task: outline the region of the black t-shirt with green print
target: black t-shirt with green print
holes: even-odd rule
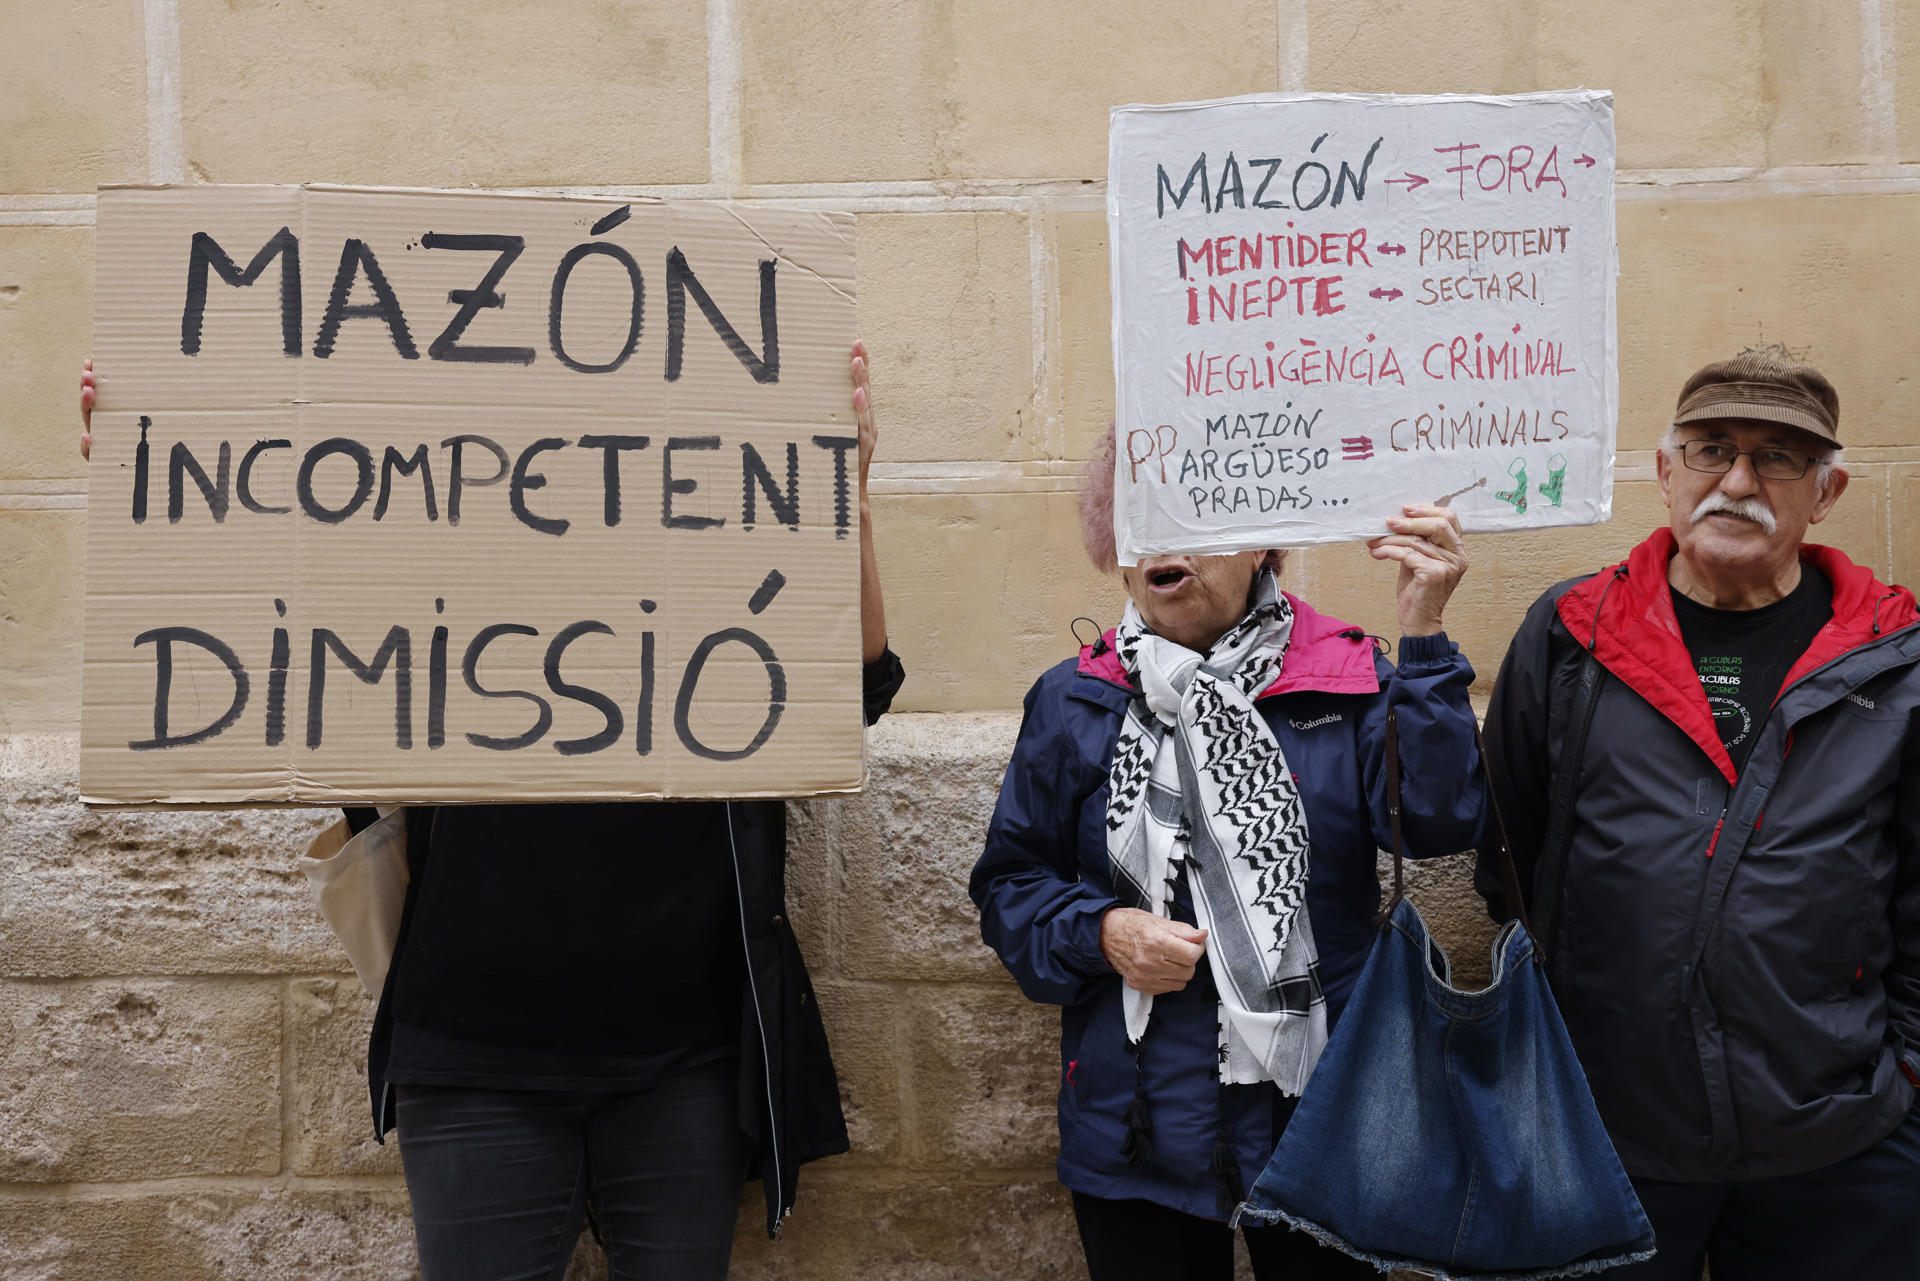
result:
[[[1741,769],[1787,674],[1831,616],[1831,583],[1815,568],[1803,561],[1800,583],[1786,598],[1754,610],[1721,610],[1698,604],[1675,589],[1672,594],[1674,609],[1721,738],[1737,770]]]

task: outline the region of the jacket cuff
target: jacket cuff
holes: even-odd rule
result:
[[[1069,968],[1082,975],[1093,976],[1114,972],[1100,947],[1101,926],[1107,912],[1123,905],[1116,899],[1087,902],[1079,905],[1067,931],[1064,961]]]
[[[870,726],[889,710],[894,697],[904,682],[905,674],[903,666],[897,655],[887,646],[880,657],[873,662],[863,664],[863,714],[865,723]]]
[[[1920,1093],[1920,1051],[1913,1048],[1907,1048],[1902,1051],[1898,1061],[1902,1072],[1916,1091]]]
[[[1398,648],[1398,658],[1400,666],[1417,665],[1439,666],[1450,662],[1458,651],[1457,645],[1443,632],[1422,636],[1401,636]]]

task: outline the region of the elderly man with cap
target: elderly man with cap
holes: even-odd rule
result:
[[[1802,541],[1845,493],[1835,389],[1818,371],[1770,348],[1705,367],[1687,382],[1655,464],[1669,519],[1618,565],[1553,587],[1533,605],[1504,659],[1487,718],[1488,758],[1562,1011],[1610,1134],[1657,1233],[1657,1258],[1610,1275],[1697,1280],[1708,1261],[1714,1281],[1920,1279],[1920,924],[1920,621],[1911,593],[1887,585],[1837,550]],[[1479,882],[1497,919],[1508,915],[1489,858]]]

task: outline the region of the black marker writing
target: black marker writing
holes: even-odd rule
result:
[[[508,235],[455,235],[427,232],[420,242],[425,249],[494,252],[499,255],[474,288],[449,291],[448,300],[461,308],[428,349],[429,358],[436,360],[473,363],[531,364],[535,354],[531,347],[483,346],[464,346],[458,342],[481,309],[505,307],[505,297],[496,290],[510,267],[525,250],[524,237]]]
[[[257,252],[243,272],[206,232],[196,232],[192,238],[185,298],[182,314],[180,348],[183,355],[194,356],[200,353],[210,266],[228,286],[251,286],[275,256],[281,256],[281,323],[284,354],[293,358],[301,355],[302,328],[301,289],[298,240],[287,226],[282,228]]]

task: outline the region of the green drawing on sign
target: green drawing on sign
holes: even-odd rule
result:
[[[1547,499],[1550,506],[1561,507],[1564,494],[1564,483],[1567,466],[1567,461],[1563,454],[1554,453],[1548,460],[1550,475],[1548,481],[1538,487],[1538,491]]]
[[[1528,480],[1524,458],[1516,458],[1509,466],[1506,472],[1515,479],[1515,487],[1506,491],[1496,491],[1493,496],[1498,501],[1511,503],[1518,514],[1525,514],[1528,506]]]

